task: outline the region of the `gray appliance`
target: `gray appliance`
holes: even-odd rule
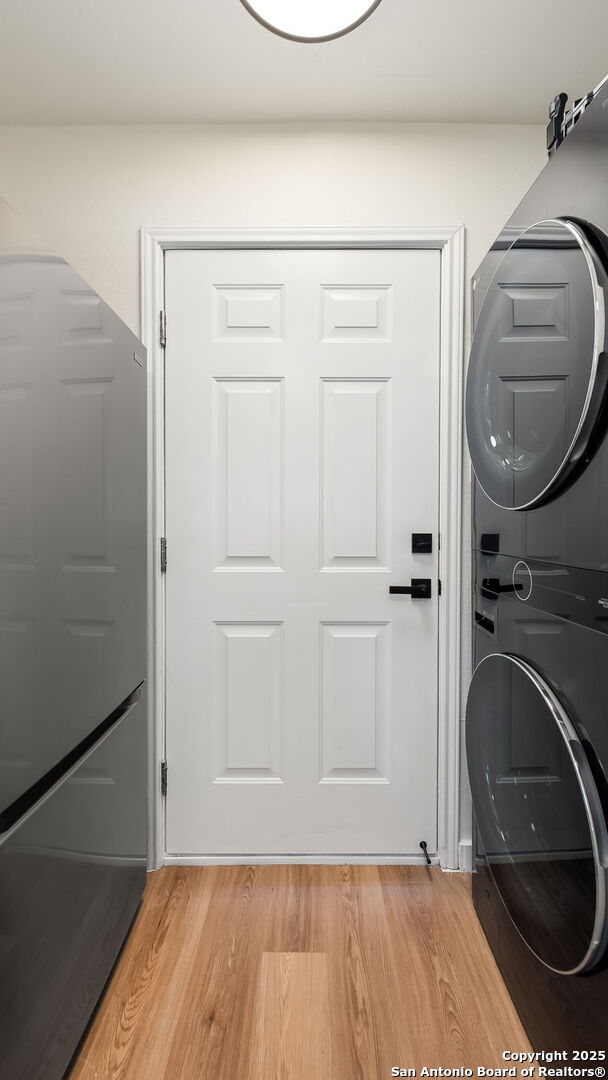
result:
[[[0,202],[0,1075],[16,1080],[56,1080],[65,1075],[137,911],[146,880],[146,359],[144,347],[79,274],[37,237],[5,203]]]
[[[608,1052],[608,725],[605,712],[608,695],[608,612],[596,602],[606,593],[606,574],[560,566],[548,572],[545,564],[532,562],[525,592],[513,592],[507,586],[520,579],[516,558],[477,553],[475,560],[475,598],[474,671],[467,702],[466,725],[467,757],[476,821],[476,872],[472,878],[475,907],[533,1047],[537,1050]]]
[[[608,1051],[608,721],[606,717],[608,649],[608,82],[598,88],[485,257],[473,280],[473,340],[466,396],[467,435],[473,464],[474,672],[469,691],[465,724],[468,768],[475,816],[473,897],[478,914],[534,1050],[584,1051],[590,1063]]]
[[[603,82],[585,112],[556,152],[511,217],[473,277],[473,337],[466,398],[467,435],[476,481],[474,488],[474,547],[481,550],[596,570],[608,570],[608,501],[601,494],[608,488],[608,443],[605,438],[608,376],[608,202],[605,191],[608,172],[608,81]]]

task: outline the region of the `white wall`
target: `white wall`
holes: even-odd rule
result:
[[[68,127],[0,126],[0,193],[80,271],[135,331],[139,333],[139,228],[143,225],[194,225],[214,227],[319,226],[379,226],[425,224],[464,224],[467,231],[467,279],[546,160],[543,127],[500,125],[357,124]],[[467,642],[469,623],[469,470],[465,461],[464,509],[463,630]],[[468,836],[469,811],[465,786],[462,810],[462,834]],[[463,691],[471,668],[469,649],[464,647]]]
[[[469,267],[473,268],[545,161],[543,128],[533,126],[488,125],[318,124],[314,125],[223,125],[159,127],[68,127],[0,126],[0,193],[72,262],[136,332],[139,328],[138,228],[142,225],[252,226],[466,224]]]

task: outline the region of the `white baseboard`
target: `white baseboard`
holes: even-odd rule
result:
[[[273,854],[265,855],[172,855],[166,854],[164,861],[165,865],[189,865],[193,866],[228,865],[269,865],[298,864],[339,865],[425,865],[424,856],[414,855],[341,855],[331,854],[325,855],[309,854],[277,855]],[[431,856],[432,864],[438,866],[438,856]]]
[[[472,872],[473,867],[472,844],[471,839],[466,841],[460,841],[459,846],[459,871]]]

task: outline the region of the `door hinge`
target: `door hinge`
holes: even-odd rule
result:
[[[167,791],[167,764],[166,760],[163,760],[160,765],[161,779],[161,795],[166,797]]]
[[[438,595],[441,596],[442,592],[442,584],[441,579],[438,579]]]
[[[160,538],[160,569],[162,573],[166,572],[167,566],[167,542],[165,537]]]
[[[165,349],[166,345],[166,314],[164,310],[161,310],[159,314],[159,340],[161,348]]]

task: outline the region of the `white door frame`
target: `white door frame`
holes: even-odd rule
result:
[[[149,458],[148,487],[150,524],[149,659],[150,744],[149,865],[152,870],[165,864],[165,805],[160,788],[160,764],[165,754],[165,579],[160,568],[160,539],[165,533],[164,356],[160,333],[161,313],[164,309],[164,251],[178,249],[433,249],[441,252],[440,351],[440,375],[439,576],[443,586],[439,608],[438,685],[438,851],[440,865],[445,869],[459,869],[460,741],[462,429],[464,261],[464,226],[372,228],[312,228],[226,229],[146,227],[141,229],[141,333],[148,352],[148,444]]]

